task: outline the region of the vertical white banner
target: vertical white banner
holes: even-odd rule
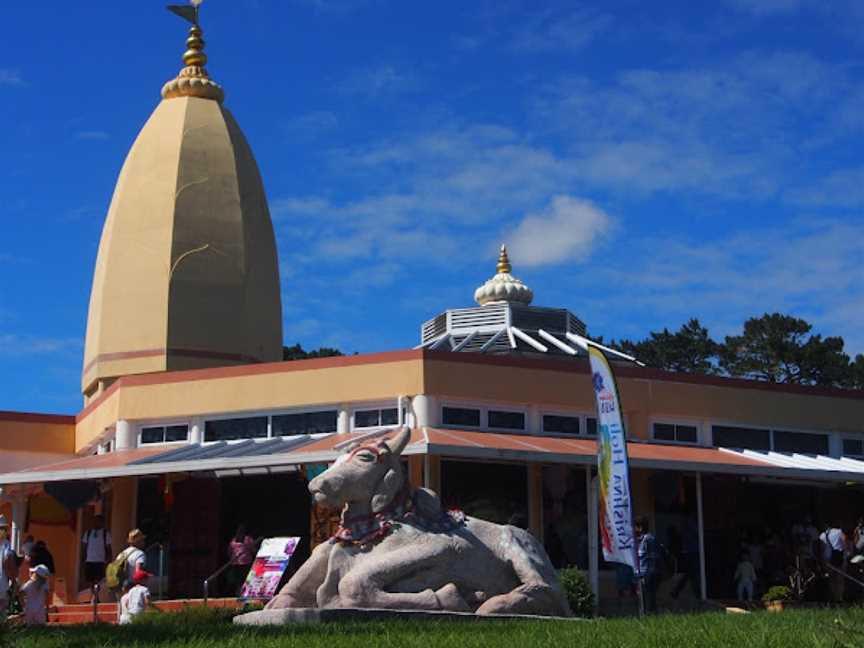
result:
[[[606,561],[627,564],[636,569],[636,556],[626,440],[617,389],[611,366],[602,351],[589,344],[588,351],[592,372],[592,380],[597,406],[599,518],[603,554]]]

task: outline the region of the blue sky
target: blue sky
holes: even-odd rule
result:
[[[428,3],[375,0],[207,0],[201,9],[211,75],[226,89],[226,103],[246,133],[262,171],[279,243],[286,344],[337,346],[348,353],[407,348],[417,343],[420,323],[443,309],[471,305],[474,288],[492,275],[497,244],[508,242],[515,273],[534,289],[536,304],[571,308],[596,336],[637,338],[698,316],[716,337],[736,332],[745,318],[775,309],[809,319],[821,333],[845,336],[848,351],[864,353],[864,4],[853,0],[720,0],[710,3],[677,2],[451,1]],[[0,409],[75,413],[80,408],[79,379],[89,290],[101,226],[124,155],[159,99],[159,89],[179,68],[186,27],[158,2],[47,2],[6,5],[0,39]]]

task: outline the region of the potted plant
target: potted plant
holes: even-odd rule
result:
[[[783,610],[786,602],[790,601],[792,597],[792,593],[790,588],[786,586],[773,586],[762,596],[762,600],[765,605],[767,610],[773,612],[778,612]]]

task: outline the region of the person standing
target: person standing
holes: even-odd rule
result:
[[[91,589],[104,578],[106,564],[112,554],[110,532],[104,528],[104,518],[100,514],[94,518],[94,526],[82,536],[82,553],[84,557],[84,569],[85,579]]]
[[[47,599],[49,588],[48,578],[51,576],[47,566],[40,564],[30,568],[30,578],[21,588],[21,593],[24,597],[24,620],[27,625],[45,625],[47,621]]]
[[[247,533],[245,525],[241,524],[237,529],[229,544],[228,549],[230,564],[226,578],[228,596],[238,596],[246,576],[255,558],[256,550],[255,540]]]
[[[125,557],[126,569],[125,581],[132,582],[137,571],[144,571],[145,563],[145,554],[143,550],[145,545],[146,537],[142,531],[136,528],[129,532],[127,538],[126,559]]]
[[[734,578],[736,585],[737,600],[740,602],[752,603],[753,596],[756,579],[756,570],[751,560],[750,554],[745,550],[741,555],[735,571]]]
[[[122,625],[132,623],[135,617],[143,613],[150,605],[151,595],[147,587],[147,583],[152,575],[141,568],[134,573],[132,579],[124,587],[124,593],[121,598],[118,607],[118,623]]]
[[[18,568],[15,552],[11,549],[11,544],[8,538],[9,534],[9,526],[5,515],[0,514],[0,623],[5,622],[9,606],[9,596],[14,584]]]
[[[647,614],[656,612],[657,606],[656,601],[657,583],[657,542],[655,536],[650,531],[647,517],[642,516],[637,518],[634,524],[637,546],[637,571],[636,575],[640,583],[644,610]]]
[[[31,566],[42,565],[46,566],[52,576],[55,574],[55,565],[53,556],[48,549],[47,544],[44,540],[37,540],[33,545],[29,554],[28,559]]]
[[[831,603],[836,604],[843,603],[845,584],[845,565],[847,546],[846,536],[838,526],[829,527],[818,537],[822,550],[821,554],[823,560],[828,566]]]

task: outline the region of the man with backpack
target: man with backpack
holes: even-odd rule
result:
[[[104,518],[100,514],[94,518],[94,526],[82,536],[82,553],[84,557],[84,571],[85,579],[91,589],[104,578],[106,565],[112,555],[111,540],[110,532],[104,528]]]
[[[145,555],[143,549],[145,542],[145,535],[141,530],[136,528],[129,532],[127,539],[128,546],[106,567],[105,580],[108,587],[113,590],[119,599],[120,591],[124,584],[133,580],[134,573],[145,570]]]

